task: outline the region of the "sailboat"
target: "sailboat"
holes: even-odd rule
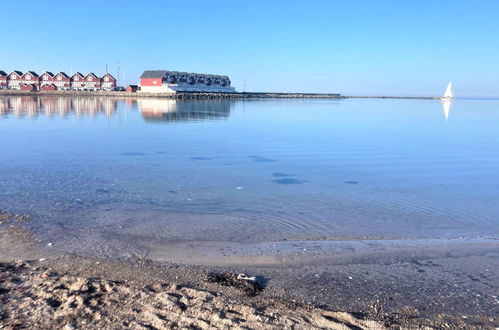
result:
[[[452,88],[452,84],[453,83],[449,82],[444,94],[444,95],[441,99],[443,109],[446,121],[447,122],[449,118],[453,103],[454,99],[454,96]]]
[[[453,90],[452,88],[452,84],[453,83],[449,82],[444,94],[445,95],[441,98],[444,100],[453,100],[454,98]]]

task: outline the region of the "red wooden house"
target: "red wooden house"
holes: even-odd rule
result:
[[[7,86],[7,73],[3,71],[0,70],[0,89],[2,88],[6,88]]]
[[[101,88],[107,90],[112,90],[117,87],[117,82],[116,80],[111,74],[107,73],[101,77]]]
[[[71,88],[71,79],[68,75],[63,72],[58,72],[53,78],[53,83],[59,91],[60,90],[67,90]]]
[[[14,70],[8,75],[7,76],[7,82],[8,88],[13,89],[19,89],[19,87],[21,83],[22,72]]]
[[[21,78],[21,84],[26,85],[32,85],[34,86],[34,90],[39,90],[39,82],[40,78],[38,74],[33,71],[28,71],[24,73]]]
[[[50,72],[46,71],[40,75],[40,85],[42,86],[46,84],[52,84],[54,76],[54,74]]]
[[[136,85],[130,85],[126,87],[126,91],[130,93],[134,93],[138,91],[138,86]]]
[[[93,90],[97,90],[101,88],[101,82],[100,78],[95,75],[94,73],[90,72],[85,78],[85,88],[88,89]]]
[[[71,89],[76,90],[81,90],[85,88],[85,78],[81,73],[77,72],[70,78]]]

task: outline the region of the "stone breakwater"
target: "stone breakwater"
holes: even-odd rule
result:
[[[294,99],[340,99],[344,97],[339,94],[300,93],[265,93],[263,92],[223,93],[191,92],[171,93],[146,93],[136,92],[134,93],[122,91],[39,91],[35,92],[12,90],[0,90],[0,96],[70,96],[97,96],[120,97],[150,97],[157,98],[180,99],[260,99],[271,98]]]

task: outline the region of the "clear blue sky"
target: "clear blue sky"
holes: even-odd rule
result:
[[[499,96],[499,0],[426,0],[410,1],[394,0],[310,1],[182,0],[133,1],[1,0],[0,5],[1,27],[0,70],[28,70],[75,71],[103,73],[107,63],[111,73],[116,74],[118,59],[127,83],[136,83],[143,69],[161,69],[228,74],[237,90],[242,90],[246,80],[246,91],[263,91],[341,92],[345,94],[436,95],[442,94],[448,81],[452,79],[457,96]]]

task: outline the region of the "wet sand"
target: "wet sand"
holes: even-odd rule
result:
[[[215,260],[199,263],[183,264],[169,260],[154,261],[150,257],[134,257],[106,258],[86,256],[58,251],[56,241],[50,247],[15,219],[3,223],[0,228],[0,260],[7,263],[2,271],[2,287],[9,286],[1,295],[8,302],[2,304],[2,325],[14,326],[19,322],[35,326],[16,311],[20,308],[29,308],[39,325],[60,327],[69,324],[78,327],[97,326],[101,327],[124,326],[116,323],[120,317],[110,318],[106,315],[131,315],[129,325],[164,327],[191,324],[208,327],[238,326],[259,327],[287,327],[291,326],[336,328],[375,328],[381,325],[393,327],[402,326],[409,328],[425,326],[440,328],[449,326],[457,328],[493,328],[497,326],[499,252],[495,241],[433,243],[421,249],[421,244],[403,247],[370,249],[339,253],[329,250],[307,254],[313,242],[285,242],[295,249],[276,251],[262,249],[255,254],[251,249],[226,258],[224,263]],[[266,288],[258,295],[251,297],[237,289],[207,282],[209,272],[224,272],[243,273],[262,278]],[[80,305],[73,311],[69,309],[74,297],[68,290],[75,283],[96,287],[98,293],[79,290],[83,301],[88,297],[90,306]],[[19,290],[14,296],[10,290],[21,287],[32,296],[58,300],[61,304],[57,308],[39,299],[32,301]],[[175,298],[169,302],[171,309],[158,311],[153,308],[164,295]],[[177,298],[185,303],[189,312],[178,308]],[[115,301],[121,301],[120,306],[113,310]],[[246,258],[247,262],[239,263],[232,261]],[[21,279],[19,283],[11,282],[14,277]],[[77,312],[86,316],[76,319]],[[206,309],[216,311],[206,315]],[[159,288],[151,291],[148,286]],[[23,259],[28,262],[12,262]],[[287,260],[282,251],[287,251]]]

